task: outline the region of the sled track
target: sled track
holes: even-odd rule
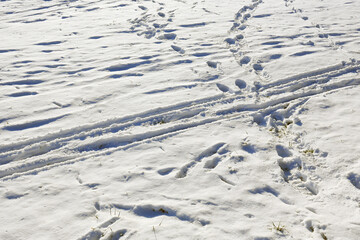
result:
[[[0,178],[10,179],[23,174],[38,172],[55,166],[82,161],[92,157],[109,154],[113,152],[130,148],[140,144],[169,137],[191,128],[215,122],[249,115],[258,112],[268,114],[288,103],[331,91],[347,87],[360,85],[360,78],[358,74],[360,67],[360,62],[353,61],[348,63],[343,63],[290,77],[266,84],[256,84],[252,91],[246,93],[236,92],[232,94],[221,94],[206,98],[183,102],[173,105],[154,109],[144,112],[120,118],[111,119],[93,124],[85,125],[14,143],[0,146]],[[245,104],[250,98],[253,102]]]

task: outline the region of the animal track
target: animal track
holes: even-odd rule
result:
[[[183,178],[187,176],[189,170],[194,167],[197,163],[201,162],[204,158],[206,158],[210,157],[219,152],[221,152],[220,149],[226,145],[224,144],[226,143],[220,142],[208,148],[202,152],[192,161],[184,165],[179,171],[176,175],[176,178]],[[208,161],[204,166],[206,168],[215,168],[220,161],[220,159],[218,158],[214,158],[209,160]]]

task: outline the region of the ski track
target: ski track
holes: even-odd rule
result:
[[[298,101],[315,95],[348,87],[359,85],[360,79],[354,76],[360,69],[360,63],[353,59],[347,62],[269,82],[255,82],[251,91],[242,92],[242,85],[239,81],[234,83],[241,90],[235,91],[220,82],[216,86],[224,93],[205,98],[183,102],[165,107],[161,107],[144,112],[119,118],[115,118],[93,124],[85,125],[13,143],[0,145],[0,178],[15,176],[27,172],[40,171],[54,165],[84,160],[89,157],[113,152],[156,139],[171,136],[187,129],[242,115],[251,116],[257,113],[268,114],[288,103]],[[24,68],[23,79],[10,81],[0,81],[1,86],[25,86],[35,90],[9,93],[6,97],[19,98],[53,91],[54,87],[75,88],[77,84],[58,80],[64,76],[101,72],[101,76],[96,76],[82,83],[81,87],[92,84],[105,77],[105,81],[128,77],[140,77],[149,72],[172,67],[181,64],[190,64],[197,58],[223,54],[209,44],[202,44],[207,50],[201,49],[190,54],[188,49],[172,44],[171,49],[181,55],[177,60],[158,54],[135,57],[131,56],[122,58],[106,59],[106,62],[122,62],[117,64],[105,65],[105,59],[91,61],[100,67],[90,67],[73,58],[66,62],[51,58],[44,60],[42,66],[36,65],[25,50],[23,60],[11,62],[8,66],[8,73],[13,68]],[[176,15],[176,9],[168,9],[164,3],[154,2],[159,8],[147,8],[145,2],[123,3],[116,1],[94,1],[90,2],[74,1],[42,2],[41,7],[34,7],[30,2],[27,10],[18,11],[16,5],[25,3],[13,1],[0,15],[10,24],[16,24],[19,18],[25,24],[48,21],[55,17],[72,18],[61,13],[66,9],[86,13],[100,10],[106,7],[115,8],[138,8],[138,16],[128,20],[131,26],[126,34],[133,34],[150,39],[154,38],[160,41],[172,41],[181,38],[175,29],[166,28]],[[241,66],[251,70],[263,79],[266,75],[260,62],[240,51],[246,43],[246,34],[241,33],[248,27],[248,21],[252,18],[262,18],[268,15],[254,15],[255,10],[264,2],[261,0],[255,0],[239,9],[235,15],[234,22],[224,43]],[[67,51],[73,49],[65,46],[71,39],[46,39],[32,43],[32,47],[45,52]],[[4,127],[6,131],[19,131],[44,125],[67,116],[63,114],[55,117],[35,120]],[[196,87],[196,84],[180,85],[143,92],[147,95]],[[210,82],[222,75],[217,61],[206,61],[207,65],[217,71],[207,79],[199,79],[199,82]],[[193,28],[204,27],[214,22],[181,23],[178,28]],[[15,54],[24,50],[19,47],[9,49],[0,49],[0,54]],[[87,36],[89,41],[105,39],[106,34]],[[199,161],[195,161],[184,165],[182,176]],[[84,103],[88,104],[104,100],[112,94],[109,94]],[[282,42],[272,40],[263,42],[263,46],[273,46]],[[60,75],[51,81],[40,80],[51,74]],[[302,10],[293,8],[294,12],[306,21],[306,16],[301,15]],[[64,109],[69,106],[53,101],[54,106]],[[298,52],[295,56],[310,54],[312,52]],[[292,2],[285,1],[287,7],[291,7]],[[75,61],[80,62],[77,66],[72,65]],[[216,160],[207,166],[216,165]],[[273,55],[273,60],[281,57]],[[253,98],[253,102],[243,102]],[[330,45],[334,42],[328,37]],[[139,133],[133,134],[133,128]],[[74,36],[79,33],[68,33]],[[65,152],[66,157],[60,155]],[[11,80],[12,75],[7,73]]]
[[[106,154],[133,146],[137,144],[153,140],[160,137],[166,137],[172,134],[191,128],[219,121],[228,118],[236,117],[240,114],[246,116],[259,112],[268,114],[288,103],[341,88],[355,86],[360,84],[360,78],[353,77],[339,78],[344,75],[359,71],[360,63],[349,62],[313,71],[284,79],[262,86],[257,85],[249,95],[267,96],[267,100],[260,103],[238,103],[244,100],[245,96],[237,94],[221,94],[211,97],[185,102],[170,106],[155,109],[139,114],[78,127],[15,143],[0,146],[0,160],[1,164],[0,173],[1,178],[15,174],[30,171],[40,171],[42,167],[48,166],[55,164],[78,161],[98,155]],[[20,125],[8,126],[8,130],[17,130],[41,123],[37,121]],[[131,134],[131,128],[141,129],[141,133]],[[61,152],[66,153],[66,157],[60,157]],[[190,163],[185,169],[194,166]],[[54,121],[53,118],[46,121]],[[232,107],[228,107],[231,102]]]

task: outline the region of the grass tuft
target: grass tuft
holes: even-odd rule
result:
[[[272,227],[269,229],[274,230],[277,232],[278,232],[282,234],[286,234],[284,233],[288,232],[283,224],[282,226],[280,222],[279,222],[277,226],[273,221],[272,223]]]

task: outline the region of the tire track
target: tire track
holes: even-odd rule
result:
[[[86,125],[58,132],[16,143],[0,146],[0,177],[3,178],[15,174],[31,171],[37,171],[61,164],[71,163],[85,160],[92,157],[111,153],[123,149],[127,149],[140,144],[169,137],[195,127],[223,120],[225,116],[228,120],[249,113],[253,114],[259,112],[266,115],[275,109],[282,108],[285,104],[327,92],[347,87],[360,85],[360,79],[352,76],[338,80],[334,77],[344,76],[348,73],[352,73],[360,70],[359,63],[349,62],[279,80],[273,83],[254,88],[261,97],[269,95],[274,98],[261,103],[238,103],[246,98],[238,94],[221,94],[206,98],[181,103],[166,107],[154,109],[141,113],[121,118],[107,120],[99,123]],[[137,134],[132,134],[131,129],[136,129]],[[290,85],[294,91],[287,91]],[[257,93],[249,92],[248,97]],[[316,88],[311,87],[316,83]],[[229,107],[229,102],[234,105]],[[289,94],[283,96],[284,92]]]
[[[124,117],[108,120],[94,124],[85,125],[40,137],[35,138],[24,141],[1,146],[0,147],[0,153],[21,149],[29,145],[44,141],[49,142],[63,138],[67,140],[73,140],[88,137],[94,137],[110,132],[115,133],[133,125],[140,125],[147,122],[152,122],[160,119],[164,119],[169,116],[182,118],[183,112],[187,112],[196,110],[217,104],[224,104],[231,103],[237,100],[244,99],[244,96],[219,94],[214,96],[191,101],[183,102],[165,107],[158,108],[137,114],[131,115]],[[255,85],[255,89],[257,88],[258,94],[265,93],[265,96],[277,95],[286,91],[281,89],[291,86],[297,90],[307,86],[306,81],[313,81],[313,79],[317,79],[319,84],[326,82],[324,80],[337,76],[341,76],[350,72],[355,72],[360,69],[360,64],[356,63],[342,63],[337,65],[322,69],[320,69],[306,73],[283,79],[264,85]],[[271,93],[266,93],[271,90],[274,91]]]

